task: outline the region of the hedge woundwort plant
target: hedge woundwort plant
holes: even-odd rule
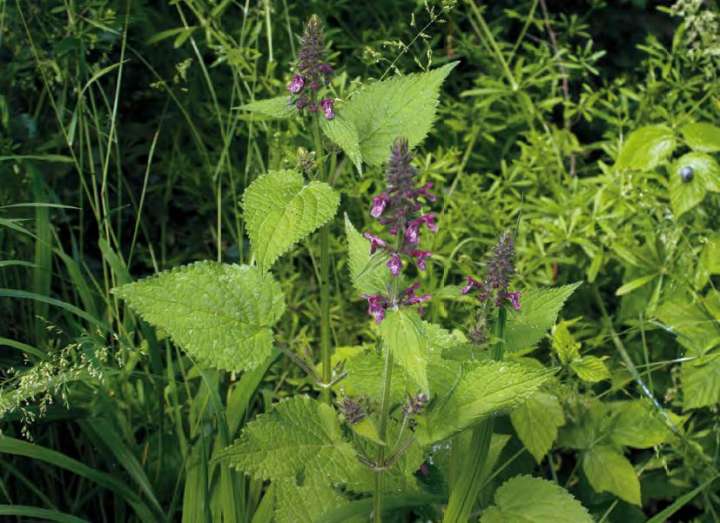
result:
[[[497,491],[493,505],[480,496],[498,459],[501,437],[494,434],[493,418],[531,399],[549,380],[553,372],[513,357],[513,353],[536,344],[555,323],[557,314],[576,286],[520,292],[509,290],[514,273],[512,235],[504,234],[490,257],[482,281],[469,277],[464,288],[450,286],[432,300],[458,299],[478,310],[467,337],[456,324],[447,329],[423,319],[423,308],[432,297],[420,290],[423,274],[433,270],[432,254],[423,246],[440,225],[431,207],[443,190],[421,182],[410,150],[424,139],[433,124],[441,83],[457,64],[451,63],[429,71],[367,83],[346,99],[335,101],[320,20],[313,16],[305,28],[296,70],[288,83],[289,95],[245,105],[240,109],[266,119],[301,118],[314,143],[314,178],[307,183],[297,170],[275,170],[260,174],[244,193],[241,204],[253,255],[244,265],[198,262],[114,290],[148,322],[164,329],[199,365],[229,372],[249,372],[275,357],[274,330],[285,311],[283,291],[271,272],[274,262],[319,228],[320,377],[293,345],[281,349],[314,379],[314,393],[288,397],[248,424],[236,442],[213,455],[213,462],[270,483],[266,495],[273,496],[278,521],[381,521],[395,510],[419,505],[445,521],[466,521],[474,511],[483,510],[483,521],[503,521],[508,497],[538,493],[580,522],[592,520],[583,507],[558,485],[523,475],[509,480]],[[338,149],[361,172],[385,165],[385,189],[367,202],[378,229],[360,234],[346,215],[347,267],[358,299],[365,299],[377,342],[333,357],[330,318],[329,244],[341,196],[329,183],[336,178]],[[340,360],[343,369],[332,368]]]

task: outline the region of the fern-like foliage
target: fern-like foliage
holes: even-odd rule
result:
[[[332,219],[336,212],[339,204],[339,194],[324,182],[313,181],[306,185],[301,174],[292,170],[271,171],[255,180],[244,193],[243,205],[248,231],[257,263],[262,270],[268,270],[277,259],[286,252],[296,243]]]
[[[251,369],[262,363],[271,353],[273,337],[271,328],[285,311],[284,297],[279,285],[270,274],[263,274],[257,268],[243,265],[234,265],[205,261],[166,271],[154,276],[116,288],[112,291],[126,302],[147,322],[166,331],[174,341],[190,354],[197,362],[209,367],[233,371]]]

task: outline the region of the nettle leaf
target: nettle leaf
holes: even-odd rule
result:
[[[277,97],[251,102],[237,108],[241,111],[252,113],[273,119],[278,119],[287,118],[296,113],[296,109],[294,105],[289,102],[289,96],[281,96]]]
[[[666,442],[672,437],[672,432],[662,420],[659,413],[655,413],[651,406],[643,400],[617,402],[611,405],[612,411],[616,413],[610,435],[613,442],[618,445],[642,449],[656,446]],[[672,422],[679,426],[683,419],[671,412],[667,412]]]
[[[386,264],[388,257],[384,252],[380,251],[370,255],[370,242],[355,229],[349,218],[345,214],[345,227],[348,244],[349,266],[352,282],[359,294],[381,294],[386,292],[391,276]]]
[[[336,213],[339,202],[339,194],[327,184],[323,182],[313,181],[306,185],[301,174],[292,170],[271,171],[255,180],[244,192],[243,205],[248,231],[257,262],[262,270],[268,270],[280,255],[285,253],[296,243],[332,219]]]
[[[553,327],[552,332],[552,347],[558,356],[562,365],[566,365],[575,359],[579,357],[579,351],[581,347],[581,343],[577,342],[573,335],[569,331],[570,322],[566,321],[562,321]]]
[[[524,402],[536,392],[538,388],[550,378],[551,372],[514,363],[489,361],[482,363],[462,376],[454,387],[448,391],[448,396],[438,399],[431,407],[424,418],[419,419],[419,436],[428,444],[443,440],[475,424],[489,416],[509,410]]]
[[[683,409],[686,410],[716,405],[720,402],[720,354],[707,355],[692,361],[682,362],[681,380],[683,393]]]
[[[704,287],[708,282],[711,275],[720,274],[720,234],[716,233],[709,237],[699,257],[695,277],[695,286],[699,289]]]
[[[596,492],[609,492],[632,504],[641,505],[640,483],[637,474],[630,461],[611,447],[601,445],[592,448],[583,454],[582,468],[592,487]]]
[[[546,480],[525,475],[521,475],[510,479],[497,489],[494,497],[495,505],[489,507],[481,514],[480,523],[580,523],[593,523],[593,519],[586,509],[566,490],[556,483]]]
[[[380,165],[386,161],[393,141],[399,136],[406,137],[411,148],[420,143],[428,133],[435,118],[440,86],[458,62],[453,62],[429,72],[398,76],[368,85],[352,96],[349,100],[338,107],[336,119],[323,122],[323,129],[326,135],[344,150],[356,166],[362,161],[372,166]]]
[[[275,482],[275,504],[274,521],[278,523],[313,523],[319,520],[327,512],[349,504],[349,500],[328,485],[316,484],[297,486],[294,481],[286,481]],[[347,523],[358,523],[365,520],[364,518],[352,518]]]
[[[523,293],[522,298],[522,306],[520,311],[509,311],[505,335],[505,348],[509,353],[533,348],[556,322],[558,314],[565,302],[582,283],[576,283],[555,288],[539,289],[533,289]]]
[[[538,463],[540,463],[549,450],[557,437],[559,427],[566,423],[562,407],[556,396],[543,392],[538,392],[533,395],[523,404],[513,410],[510,417],[514,428],[522,442]]]
[[[603,360],[595,356],[583,356],[575,359],[571,362],[570,367],[581,380],[588,382],[593,383],[609,379],[610,374]]]
[[[701,152],[691,152],[682,156],[674,163],[670,173],[670,182],[669,187],[671,204],[675,215],[679,217],[696,206],[705,198],[707,191],[720,191],[720,167],[713,157]],[[690,179],[684,178],[683,174],[689,171],[692,175]]]
[[[692,123],[681,128],[680,130],[688,146],[695,151],[704,152],[716,152],[720,151],[720,128],[708,123]]]
[[[428,352],[427,335],[422,321],[415,310],[406,308],[400,308],[393,310],[389,310],[379,327],[379,331],[384,343],[385,349],[391,351],[395,360],[419,386],[422,391],[429,392],[429,387],[427,374]]]
[[[671,129],[663,125],[655,125],[642,127],[634,131],[629,135],[627,140],[623,145],[616,162],[616,169],[649,170],[654,168],[668,158],[673,151],[676,144],[675,137]]]
[[[257,479],[268,480],[290,480],[303,472],[306,482],[322,484],[350,482],[359,472],[360,467],[351,444],[343,440],[340,426],[333,408],[308,397],[297,396],[278,403],[269,413],[260,415],[254,420],[247,424],[240,437],[235,443],[221,451],[217,458]]]
[[[130,307],[149,323],[166,331],[172,339],[200,363],[207,366],[230,371],[256,368],[271,354],[273,338],[271,327],[280,319],[285,309],[284,297],[280,287],[270,274],[261,273],[257,268],[243,265],[234,265],[205,261],[173,269],[145,279],[116,288],[113,293],[127,301]]]

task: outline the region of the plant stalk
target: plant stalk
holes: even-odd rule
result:
[[[455,440],[455,448],[453,448],[453,463],[462,463],[462,466],[452,488],[443,520],[444,523],[466,523],[468,520],[484,482],[483,473],[489,452],[494,426],[494,420],[491,416],[473,429],[468,447],[460,446],[461,440],[458,436]],[[495,333],[498,340],[492,350],[492,358],[497,361],[502,360],[504,349],[504,335],[506,319],[506,311],[504,307],[499,307]]]
[[[381,441],[385,441],[387,434],[387,427],[389,414],[391,382],[392,376],[393,359],[392,352],[385,346],[385,355],[383,375],[383,385],[378,434]],[[380,446],[378,453],[378,465],[382,468],[376,471],[373,498],[373,509],[372,513],[374,523],[380,523],[382,520],[382,510],[383,462],[385,458],[385,446]]]

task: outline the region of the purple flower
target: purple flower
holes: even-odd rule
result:
[[[406,241],[411,244],[416,245],[419,241],[419,228],[420,224],[416,219],[409,224],[405,230],[404,236]]]
[[[335,115],[333,108],[334,104],[334,100],[330,98],[325,99],[321,100],[320,105],[323,111],[324,115],[327,120],[331,120],[334,119]]]
[[[389,200],[388,196],[384,193],[374,197],[372,201],[371,215],[375,218],[379,218],[382,214],[384,210],[387,205]]]
[[[290,93],[294,94],[298,94],[303,88],[305,83],[304,79],[301,75],[295,74],[291,81],[288,85],[288,89]]]
[[[427,404],[429,400],[428,396],[424,393],[420,393],[415,396],[409,397],[407,403],[403,407],[403,411],[406,416],[409,416],[417,414],[421,412]]]
[[[482,288],[482,283],[470,276],[466,276],[466,285],[461,289],[461,294],[465,295],[469,293],[473,288]]]
[[[355,400],[349,397],[345,397],[339,406],[342,413],[348,423],[352,425],[357,423],[364,419],[366,415],[364,410],[361,404]]]
[[[302,109],[308,105],[309,101],[309,99],[305,96],[301,96],[296,100],[295,104],[297,109],[301,111]]]
[[[386,242],[380,238],[370,233],[365,232],[363,236],[370,241],[370,252],[371,254],[375,253],[378,248],[382,248],[386,247]]]
[[[385,316],[385,310],[387,306],[387,301],[385,297],[381,295],[377,294],[378,295],[366,295],[364,296],[368,303],[368,314],[372,316],[377,324],[381,323]]]
[[[403,305],[412,305],[429,301],[431,298],[431,294],[424,294],[420,296],[417,295],[416,292],[419,287],[419,283],[415,282],[409,287],[402,291],[400,299],[400,303]]]
[[[402,261],[399,254],[395,253],[390,256],[390,258],[387,263],[388,268],[389,267],[390,271],[393,276],[398,276],[402,268]]]
[[[521,293],[518,291],[514,291],[512,292],[508,292],[506,297],[511,303],[514,309],[514,310],[519,311],[521,307],[520,303],[520,299]]]
[[[437,199],[435,195],[428,191],[433,187],[433,182],[429,182],[425,184],[425,185],[418,189],[416,191],[417,196],[423,196],[427,201],[433,202]]]
[[[429,251],[417,250],[413,250],[410,254],[415,258],[418,269],[422,271],[426,271],[426,260],[433,254]]]
[[[424,224],[431,232],[435,233],[438,229],[437,224],[435,220],[435,216],[432,214],[426,214],[417,219],[417,221]]]

